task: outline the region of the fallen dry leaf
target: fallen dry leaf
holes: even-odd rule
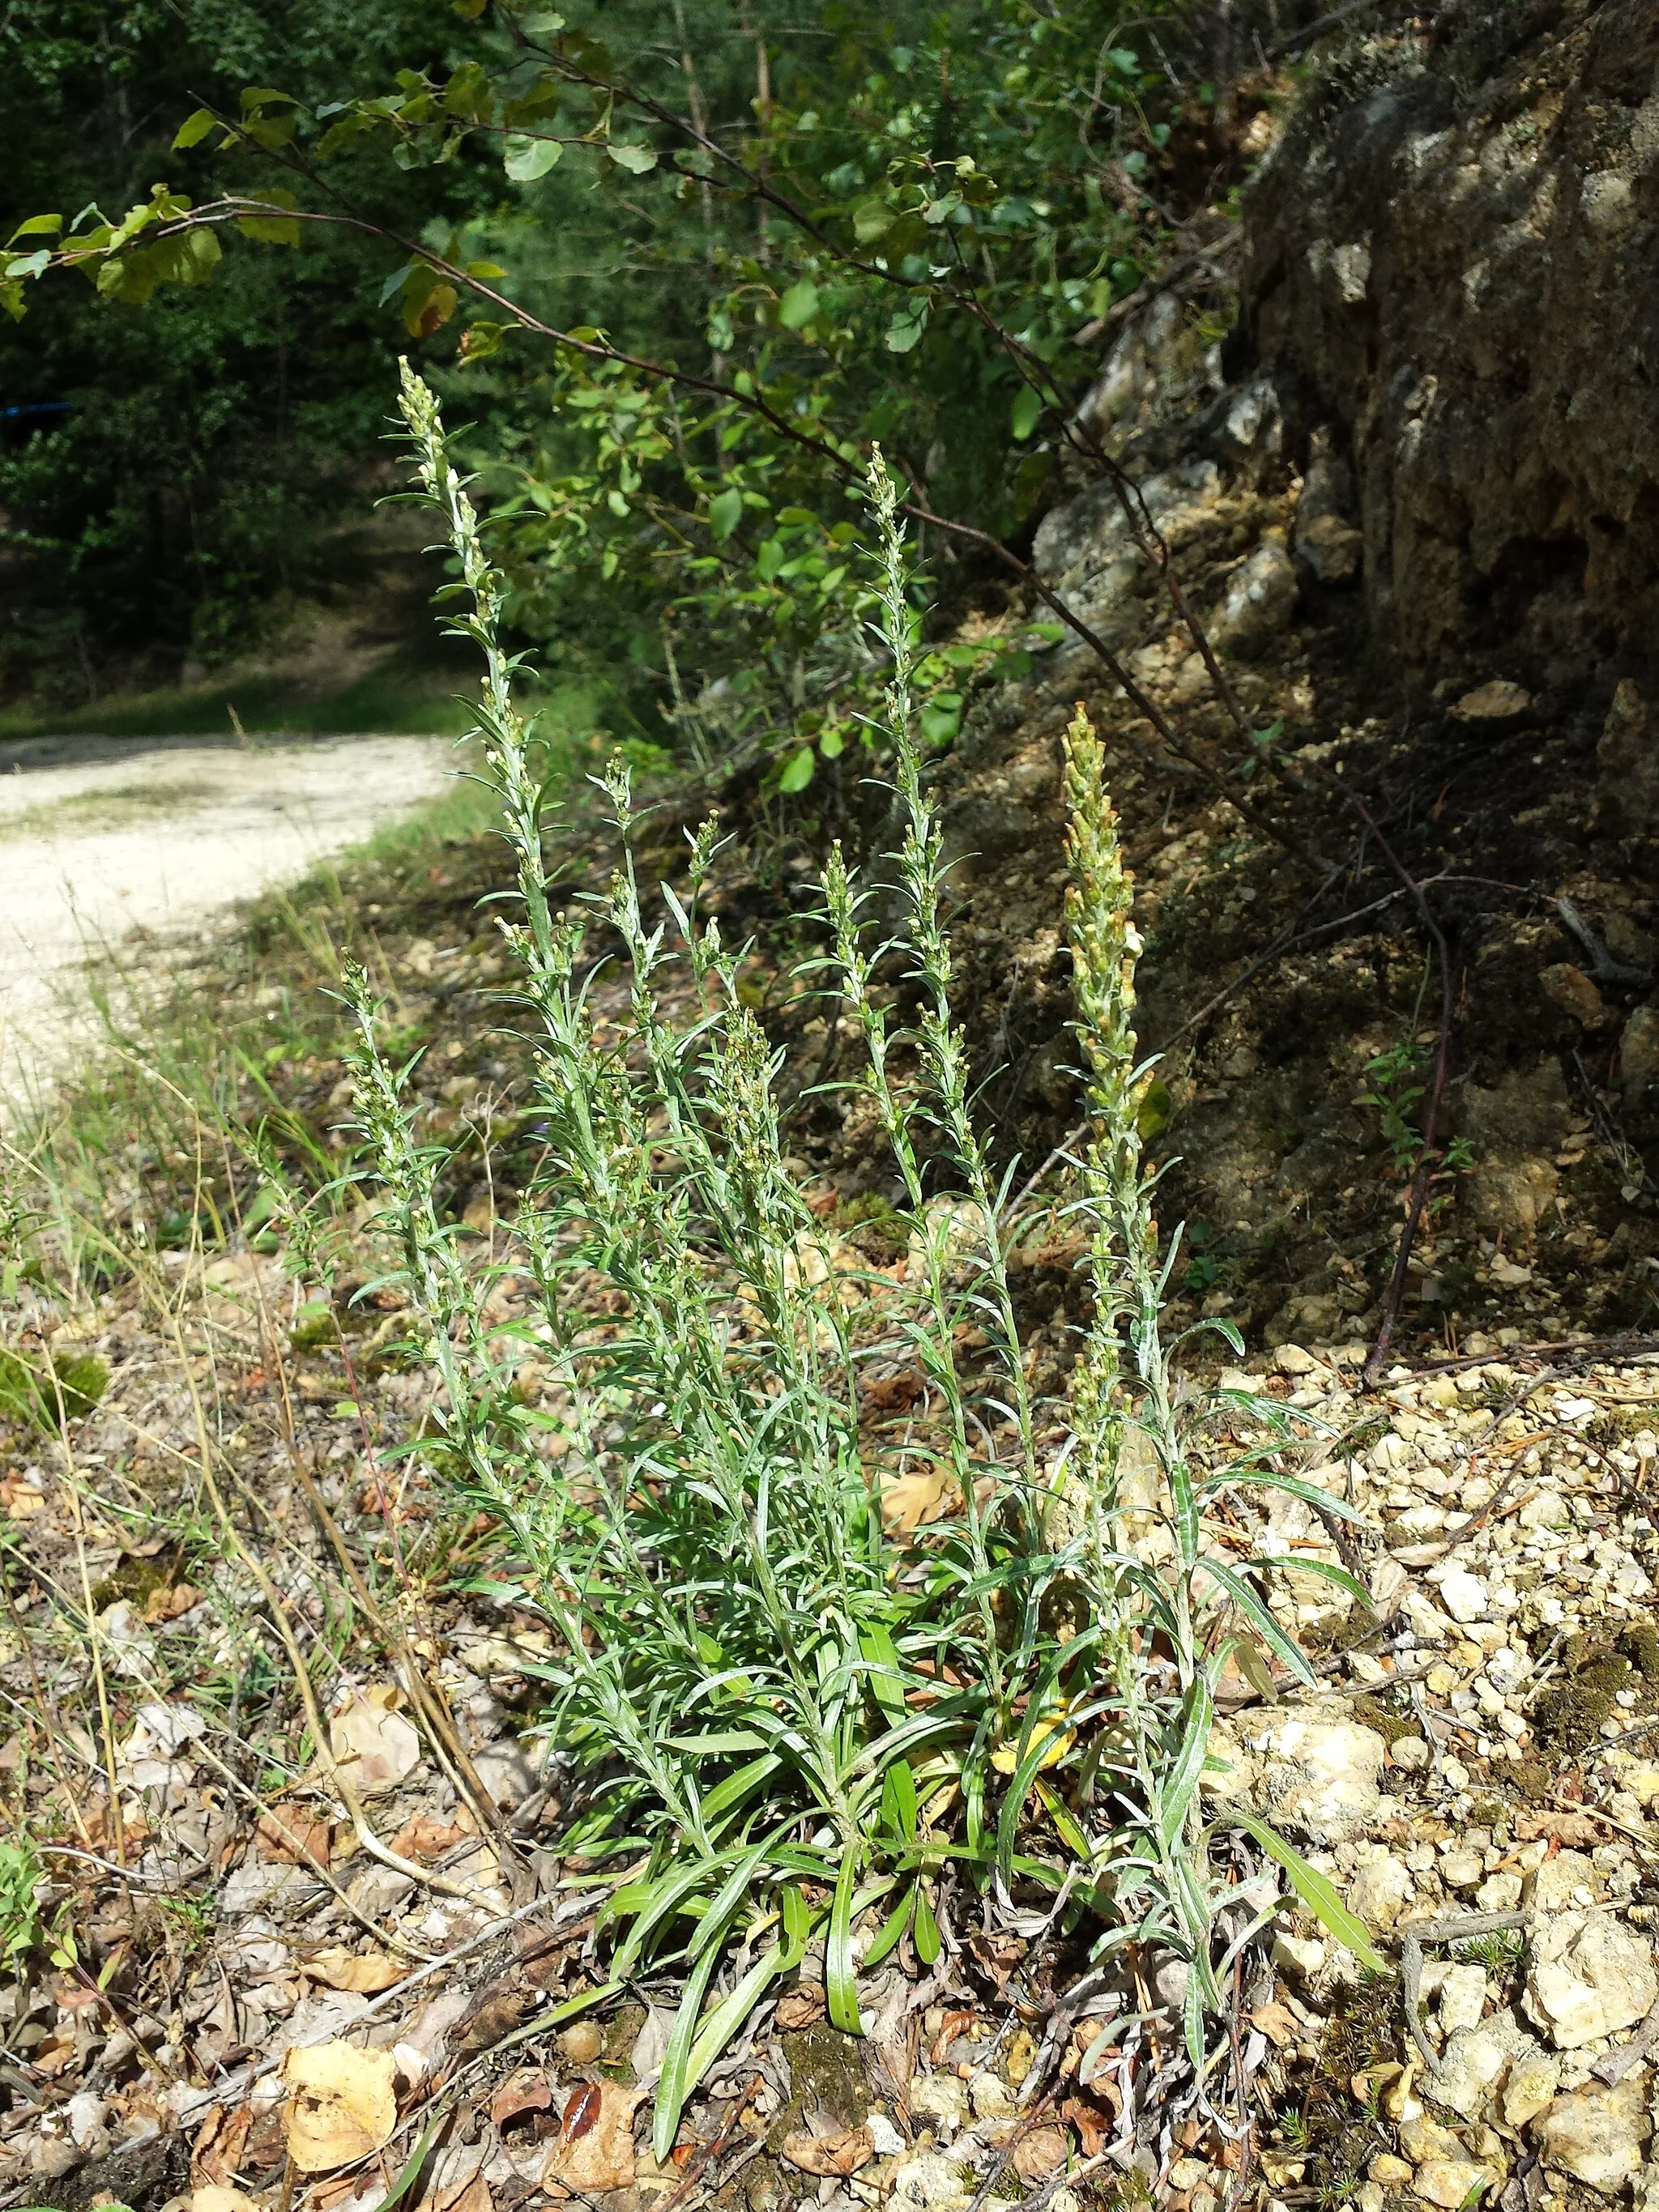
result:
[[[231,2111],[217,2108],[209,2114],[198,2135],[192,2152],[191,2179],[194,2183],[228,2186],[240,2172],[253,2117],[252,2106],[244,2104]]]
[[[31,2063],[35,2070],[51,2078],[55,2078],[75,2061],[76,2051],[75,2034],[58,2031],[50,2034],[31,2052]]]
[[[282,2076],[290,2093],[283,2117],[285,2141],[295,2168],[302,2173],[325,2172],[371,2154],[389,2141],[398,2123],[394,2090],[395,2062],[390,2051],[364,2051],[338,2039],[316,2045],[289,2049],[283,2057]]]
[[[171,1622],[190,1611],[200,1601],[201,1592],[187,1582],[181,1582],[174,1585],[157,1588],[151,1591],[143,1607],[143,1618],[146,1624],[154,1626]]]
[[[1607,1824],[1581,1812],[1546,1811],[1541,1813],[1517,1814],[1514,1825],[1517,1841],[1523,1843],[1547,1838],[1567,1848],[1589,1849],[1606,1839]]]
[[[407,1968],[385,1953],[361,1954],[352,1952],[341,1944],[327,1947],[301,1964],[303,1973],[334,1990],[374,1996],[393,1986],[404,1977]]]
[[[390,1848],[402,1856],[428,1864],[469,1838],[475,1832],[471,1826],[441,1820],[428,1814],[418,1813],[410,1819],[392,1839]]]
[[[775,2024],[781,2031],[797,2031],[812,2025],[823,2017],[826,2010],[826,1993],[821,1986],[806,1984],[779,1998],[775,2010]]]
[[[1077,2129],[1081,2151],[1086,2160],[1099,2155],[1112,2131],[1109,2116],[1092,2102],[1074,2095],[1067,2098],[1061,2107],[1062,2114]]]
[[[1064,2168],[1068,2155],[1068,2142],[1064,2128],[1048,2123],[1032,2129],[1020,2138],[1014,2150],[1012,2162],[1015,2172],[1024,2181],[1034,2184],[1046,2180]]]
[[[975,2009],[954,2009],[945,2014],[930,2051],[930,2063],[935,2069],[943,2066],[951,2045],[975,2025],[978,2016]]]
[[[946,1492],[956,1495],[955,1486],[948,1469],[939,1467],[908,1474],[882,1482],[881,1507],[884,1525],[889,1532],[909,1532],[940,1516],[947,1510]]]
[[[793,2131],[785,2136],[781,2147],[781,2158],[801,2171],[823,2178],[846,2178],[858,2172],[875,2157],[873,2139],[868,2124],[836,2135],[814,2136],[805,2131]]]
[[[500,2130],[507,2122],[527,2112],[540,2112],[552,2109],[554,2088],[545,2072],[525,2068],[508,2077],[495,2091],[489,2106],[490,2121]]]
[[[919,1369],[912,1368],[887,1377],[862,1379],[859,1393],[862,1408],[884,1412],[908,1410],[926,1395],[927,1381]]]
[[[473,2055],[491,2048],[520,2025],[535,2004],[531,1992],[499,1986],[486,1989],[471,2010],[448,2035],[449,2048],[458,2055]]]
[[[374,1685],[349,1700],[330,1721],[331,1753],[357,1793],[368,1794],[392,1788],[409,1778],[421,1762],[420,1740],[413,1726],[397,1709],[401,1694],[394,1685]]]
[[[437,2193],[431,2201],[431,2212],[494,2212],[494,2200],[488,2183],[482,2172],[477,2172],[459,2186],[447,2194]]]
[[[608,2191],[631,2186],[635,2176],[635,2155],[632,2136],[633,2116],[645,2093],[610,2081],[580,2085],[574,2091],[565,2108],[559,2140],[553,2145],[541,2175],[542,2188],[553,2195]]]
[[[205,2184],[192,2189],[181,2201],[185,2212],[261,2212],[257,2201],[247,2194],[228,2185]]]
[[[281,1863],[308,1863],[319,1868],[327,1868],[331,1855],[332,1827],[329,1821],[297,1810],[285,1809],[276,1813],[261,1812],[256,1825],[256,1847],[261,1859]]]
[[[1286,2006],[1275,2001],[1257,2006],[1248,2016],[1254,2026],[1259,2029],[1277,2046],[1282,2048],[1295,2044],[1298,2034],[1298,2024]]]

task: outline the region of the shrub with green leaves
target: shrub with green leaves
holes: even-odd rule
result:
[[[857,1088],[890,1152],[910,1244],[906,1285],[860,1302],[845,1253],[797,1188],[780,1139],[774,1055],[738,987],[739,958],[700,902],[717,849],[712,823],[692,839],[685,894],[664,885],[655,921],[629,856],[605,891],[561,906],[543,860],[543,802],[498,628],[502,592],[428,389],[406,369],[402,398],[421,481],[459,566],[452,622],[485,656],[480,732],[517,871],[517,1004],[537,1042],[544,1163],[520,1200],[509,1260],[479,1270],[436,1203],[441,1153],[421,1144],[363,973],[349,974],[358,1116],[441,1389],[438,1461],[510,1534],[522,1574],[502,1595],[538,1607],[556,1635],[547,1734],[585,1781],[569,1847],[632,1870],[604,1908],[613,1990],[645,1968],[684,1981],[657,2101],[656,2148],[667,2154],[686,2095],[757,2001],[822,1933],[830,2019],[859,2029],[854,1928],[876,1908],[866,1967],[909,1936],[924,1963],[939,1952],[940,1893],[960,1882],[1097,1929],[1099,1954],[1138,1941],[1189,1962],[1187,2038],[1198,2063],[1227,1960],[1212,1957],[1218,1901],[1199,1801],[1218,1676],[1240,1641],[1257,1641],[1305,1680],[1309,1667],[1252,1577],[1212,1541],[1207,1514],[1252,1479],[1346,1510],[1275,1467],[1285,1418],[1269,1401],[1221,1394],[1265,1430],[1262,1449],[1213,1467],[1196,1449],[1214,1395],[1179,1400],[1159,1313],[1176,1245],[1160,1246],[1137,1121],[1146,1082],[1132,1030],[1136,934],[1097,739],[1080,712],[1067,737],[1073,942],[1093,1133],[1081,1165],[1095,1309],[1069,1409],[1034,1408],[1007,1264],[1007,1201],[975,1126],[943,912],[946,875],[913,727],[914,617],[894,491],[878,453],[868,482],[878,544],[872,578],[903,838],[882,903],[833,851],[823,877],[823,974],[863,1044]],[[929,1411],[895,1443],[860,1420],[860,1374],[898,1355],[921,1371]],[[1319,1877],[1258,1822],[1251,1830],[1346,1941],[1364,1942]],[[908,1533],[883,1505],[914,1474],[933,1478],[955,1511]],[[616,959],[629,980],[626,1034],[600,1029],[591,1004],[597,974]],[[490,1297],[505,1267],[535,1279],[532,1319],[503,1324]],[[549,1413],[526,1407],[513,1380],[529,1352],[557,1382]],[[629,782],[618,768],[603,785],[629,852]]]

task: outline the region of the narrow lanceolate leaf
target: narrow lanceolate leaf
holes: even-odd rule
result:
[[[1365,1925],[1348,1909],[1327,1876],[1313,1867],[1275,1830],[1256,1815],[1238,1808],[1230,1808],[1226,1819],[1243,1827],[1285,1871],[1297,1894],[1335,1941],[1348,1949],[1366,1966],[1378,1972],[1386,1971],[1387,1963],[1372,1944]]]
[[[920,1881],[913,1881],[879,1930],[865,1957],[864,1963],[866,1972],[880,1964],[896,1948],[911,1922],[920,1889]]]
[[[769,1984],[786,1967],[783,1947],[774,1946],[741,1978],[730,1992],[708,2013],[698,2029],[687,2061],[681,2091],[682,2102],[695,2092],[704,2075],[748,2019]]]
[[[1249,1486],[1272,1487],[1297,1498],[1315,1507],[1351,1522],[1364,1524],[1364,1513],[1328,1490],[1266,1466],[1251,1468],[1247,1477]],[[1204,1494],[1225,1489],[1233,1485],[1237,1478],[1224,1470],[1201,1485]]]
[[[1213,1709],[1207,1684],[1201,1675],[1195,1679],[1188,1692],[1182,1736],[1174,1765],[1161,1786],[1158,1823],[1164,1849],[1171,1852],[1179,1846],[1186,1820],[1203,1771]]]
[[[1196,2074],[1202,2079],[1205,2057],[1203,1984],[1196,1966],[1190,1969],[1183,2004],[1183,2030],[1188,2055]]]
[[[918,1812],[918,1803],[913,1771],[907,1759],[897,1759],[889,1766],[884,1778],[881,1808],[883,1826],[908,1844],[915,1841]]]
[[[1203,1568],[1231,1596],[1262,1638],[1298,1679],[1310,1687],[1316,1685],[1317,1680],[1305,1655],[1280,1625],[1269,1608],[1243,1576],[1217,1559],[1206,1557]]]
[[[690,1956],[696,1957],[711,1942],[717,1939],[747,1895],[758,1867],[772,1846],[769,1838],[740,1855],[710,1904],[690,1942]]]
[[[938,1960],[942,1950],[942,1940],[930,1901],[919,1883],[917,1887],[914,1928],[914,1943],[918,1960],[926,1967],[931,1967]]]
[[[667,2160],[673,2148],[688,2087],[691,2051],[704,1995],[721,1954],[721,1947],[717,1943],[708,1948],[688,1978],[680,2007],[672,2027],[657,2089],[652,2144],[659,2164]]]
[[[859,2008],[851,1944],[851,1908],[857,1873],[857,1853],[848,1849],[843,1856],[833,1899],[826,1943],[826,1990],[828,2014],[832,2024],[845,2033],[860,2035],[864,2033]]]
[[[702,1801],[702,1812],[705,1823],[712,1825],[761,1787],[783,1764],[778,1754],[769,1753],[749,1763],[714,1787]]]
[[[1182,1565],[1190,1570],[1199,1559],[1200,1523],[1199,1510],[1190,1471],[1183,1455],[1177,1451],[1168,1462],[1167,1472]]]
[[[860,1648],[871,1668],[870,1680],[872,1693],[883,1713],[893,1727],[902,1725],[907,1718],[903,1680],[897,1653],[890,1632],[883,1626],[866,1627],[860,1634]]]

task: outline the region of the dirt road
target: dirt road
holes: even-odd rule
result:
[[[301,874],[441,792],[453,765],[450,744],[442,738],[368,736],[239,745],[215,741],[95,738],[20,740],[0,743],[0,1113],[36,1092],[80,1046],[88,1022],[82,971],[88,957],[155,951],[158,939],[197,931],[241,900]]]

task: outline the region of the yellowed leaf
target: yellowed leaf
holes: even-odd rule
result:
[[[1030,1741],[1032,1745],[1050,1739],[1041,1758],[1039,1771],[1047,1771],[1060,1762],[1075,1741],[1075,1731],[1063,1726],[1060,1715],[1055,1714],[1041,1717],[1033,1724]],[[1012,1775],[1017,1770],[1021,1754],[1019,1737],[993,1751],[991,1763],[1000,1773]]]
[[[351,1698],[329,1722],[331,1754],[360,1796],[393,1788],[409,1778],[421,1762],[420,1741],[414,1726],[396,1709],[401,1696],[395,1686],[377,1684]]]
[[[552,2197],[630,2187],[635,2179],[635,2155],[632,2136],[634,2112],[645,2093],[610,2081],[577,2085],[566,2105],[558,2137],[543,2168],[542,2186]]]
[[[407,1969],[385,1953],[356,1954],[341,1944],[325,1948],[301,1964],[306,1974],[335,1990],[371,1996],[392,1987],[403,1978]]]
[[[361,2051],[338,2039],[285,2052],[281,2073],[290,2094],[282,2118],[285,2139],[296,2170],[307,2173],[324,2172],[372,2154],[389,2141],[398,2124],[394,2089],[395,2062],[390,2051]]]

